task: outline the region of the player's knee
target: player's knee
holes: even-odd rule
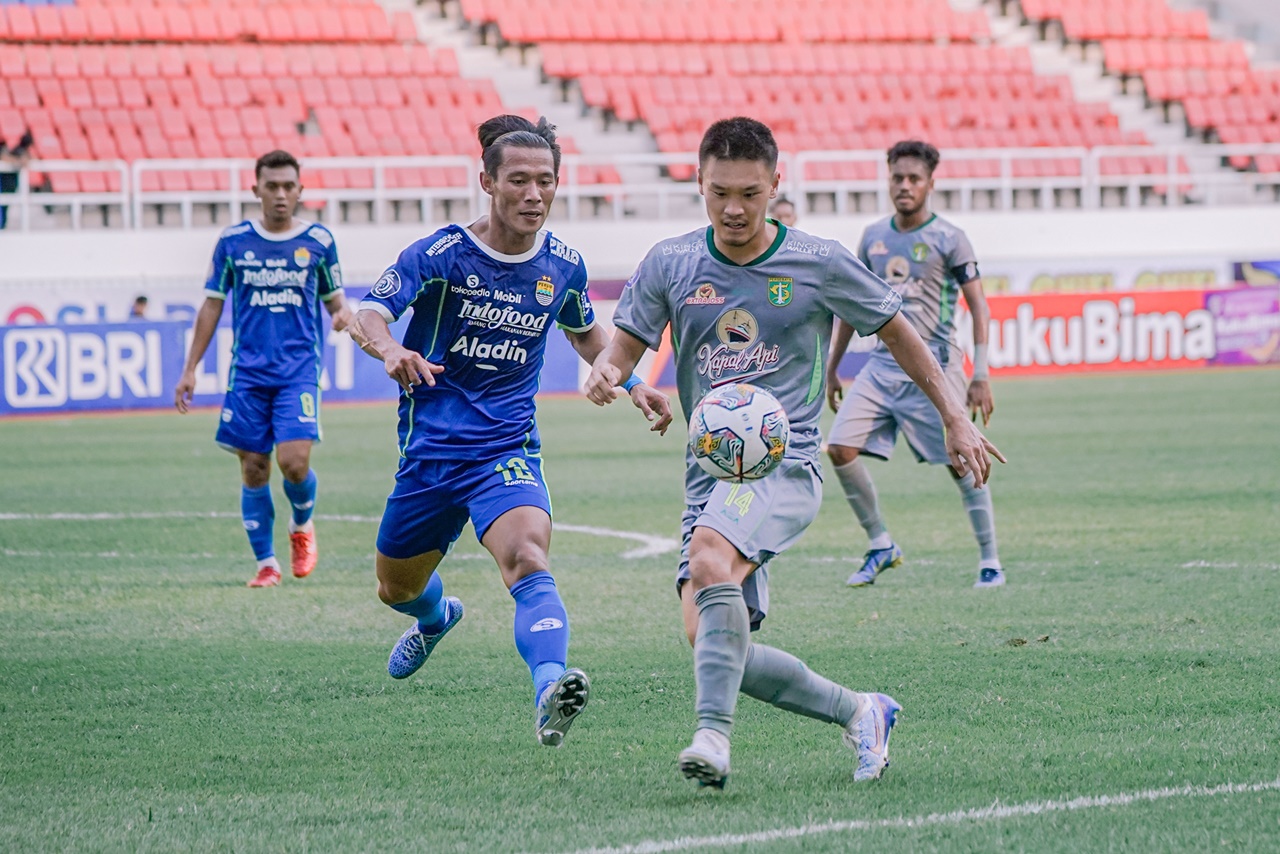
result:
[[[412,585],[407,585],[393,580],[379,579],[378,586],[378,596],[381,601],[388,606],[401,604],[412,601],[422,595],[425,585],[415,590]]]
[[[840,467],[851,463],[857,459],[859,455],[859,449],[836,444],[830,444],[827,449],[828,455],[834,467]]]
[[[707,551],[690,553],[689,565],[690,581],[694,592],[713,584],[726,583],[732,581],[732,574],[728,565],[715,554]]]
[[[286,459],[282,458],[279,462],[279,466],[284,477],[292,483],[301,483],[306,480],[310,468],[308,460],[302,459]]]
[[[504,561],[503,572],[504,578],[509,581],[508,587],[521,579],[540,571],[549,571],[549,563],[546,551],[540,545],[533,543],[517,546]]]
[[[259,488],[266,485],[269,481],[270,473],[270,461],[268,456],[257,454],[247,454],[241,457],[242,480],[245,485],[251,488]]]

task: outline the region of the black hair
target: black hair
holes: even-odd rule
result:
[[[292,154],[282,150],[274,150],[262,155],[255,163],[255,180],[260,180],[262,170],[272,168],[293,167],[300,174],[300,164]]]
[[[761,122],[747,117],[735,117],[714,122],[704,134],[699,149],[699,166],[703,166],[709,158],[756,161],[765,163],[770,170],[776,169],[779,148],[769,127]]]
[[[147,304],[149,301],[147,296],[143,295],[140,295],[135,298],[135,303]]]
[[[504,158],[503,149],[509,147],[517,147],[549,150],[552,154],[554,172],[558,179],[561,157],[561,149],[556,139],[555,126],[550,124],[545,116],[540,116],[536,125],[527,119],[520,116],[507,114],[494,117],[479,125],[477,134],[482,150],[482,161],[485,172],[495,178]]]
[[[897,160],[907,157],[921,160],[926,166],[931,176],[940,161],[940,154],[937,148],[926,142],[915,140],[898,141],[887,151],[887,163],[892,166]]]

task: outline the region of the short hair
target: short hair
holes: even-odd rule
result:
[[[765,163],[771,171],[776,168],[778,157],[778,145],[769,127],[761,122],[747,117],[735,117],[714,122],[704,134],[699,149],[699,167],[703,166],[709,158],[755,161]]]
[[[477,134],[482,150],[482,161],[485,172],[495,178],[504,159],[503,148],[518,147],[549,150],[552,154],[554,172],[558,179],[561,157],[561,149],[556,137],[555,128],[544,116],[540,116],[536,124],[521,116],[507,114],[494,117],[479,125]]]
[[[255,180],[259,180],[263,169],[288,167],[292,167],[300,174],[300,164],[292,154],[282,150],[274,150],[262,155],[255,163]]]
[[[147,296],[143,295],[140,295],[135,298],[135,303],[147,304],[149,301]]]
[[[937,148],[930,144],[919,140],[907,140],[897,142],[887,151],[887,163],[892,166],[899,159],[909,157],[921,160],[926,166],[931,176],[940,161],[940,154]]]
[[[776,210],[780,205],[789,205],[796,209],[795,203],[791,199],[784,195],[779,195],[771,204],[769,208],[771,212]]]

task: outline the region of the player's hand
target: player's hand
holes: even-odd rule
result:
[[[435,376],[444,370],[443,366],[429,362],[421,354],[403,347],[397,347],[384,360],[384,366],[389,377],[395,381],[407,392],[411,392],[415,386],[424,384],[430,387],[435,385]]]
[[[618,395],[616,389],[623,381],[620,370],[614,364],[602,359],[597,359],[588,378],[584,387],[584,391],[589,400],[599,406],[604,406],[614,401]]]
[[[977,415],[981,413],[983,426],[987,427],[994,410],[994,401],[989,381],[975,380],[970,383],[967,391],[966,404],[971,414],[971,420],[976,420]]]
[[[946,449],[953,469],[961,478],[968,472],[974,473],[974,488],[981,488],[989,479],[993,457],[1003,463],[1008,462],[1003,454],[978,429],[975,425],[961,416],[946,425],[945,432]]]
[[[354,320],[354,313],[345,305],[331,315],[331,326],[334,332],[340,332],[348,328]]]
[[[196,379],[193,371],[184,371],[175,388],[175,405],[180,414],[186,414],[189,410],[196,384]]]
[[[649,429],[664,435],[673,418],[670,401],[667,395],[651,387],[644,383],[640,383],[632,388],[630,395],[634,405],[642,411],[648,421],[653,422],[653,426]]]
[[[838,374],[834,372],[828,372],[826,380],[826,393],[828,405],[832,412],[838,412],[839,408],[844,396],[843,385],[841,380]]]

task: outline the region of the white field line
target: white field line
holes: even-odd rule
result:
[[[50,513],[46,514],[26,513],[0,513],[0,521],[104,521],[178,519],[239,519],[241,514],[228,512],[157,511],[152,512]],[[629,540],[640,543],[639,547],[622,552],[620,556],[625,559],[635,559],[655,556],[678,550],[679,544],[675,539],[634,532],[589,526],[555,523],[554,529],[566,532]],[[316,514],[317,521],[328,522],[379,523],[380,517],[353,515],[336,515]]]
[[[1210,787],[1189,785],[1181,787],[1153,789],[1130,793],[1080,797],[1069,800],[1053,800],[1003,806],[998,802],[987,807],[920,816],[875,820],[836,821],[748,833],[646,841],[630,845],[580,850],[574,854],[646,854],[714,847],[730,847],[771,842],[820,834],[879,829],[908,829],[1008,819],[1057,812],[1071,812],[1088,809],[1123,806],[1180,797],[1197,798],[1280,790],[1280,779],[1267,782],[1248,784],[1226,784]]]

